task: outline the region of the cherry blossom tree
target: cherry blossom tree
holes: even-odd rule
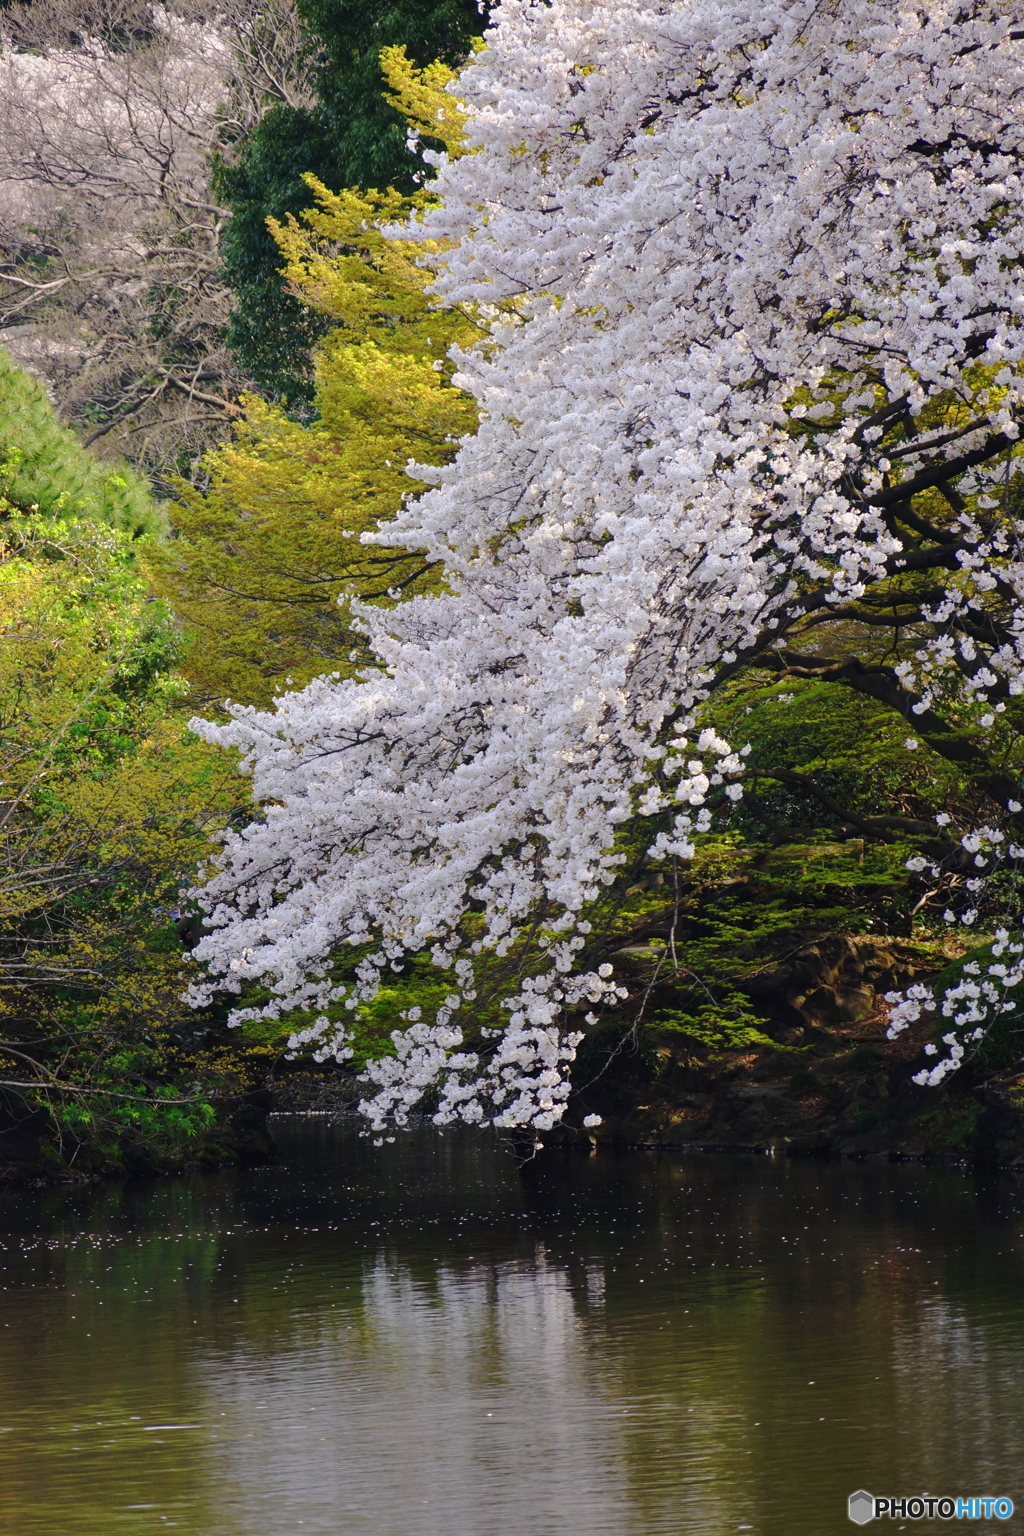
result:
[[[196,952],[209,969],[196,1001],[218,988],[264,990],[235,1017],[302,1010],[292,1047],[345,1057],[345,1015],[425,947],[452,982],[436,1017],[402,1019],[394,1056],[370,1067],[377,1091],[364,1107],[379,1132],[432,1092],[438,1118],[549,1128],[564,1114],[583,1009],[620,990],[609,965],[588,967],[588,907],[617,874],[619,828],[649,817],[651,860],[679,858],[763,770],[696,716],[740,668],[756,666],[857,690],[906,716],[908,751],[921,741],[959,766],[990,811],[981,827],[860,817],[863,833],[913,837],[920,868],[983,881],[1002,857],[1016,858],[1024,623],[1019,428],[1024,400],[1022,145],[1024,138],[1024,32],[1003,0],[843,0],[502,0],[482,51],[450,88],[469,110],[471,155],[438,163],[437,201],[411,233],[437,241],[438,302],[474,307],[489,322],[486,342],[460,358],[456,381],[476,398],[483,423],[446,469],[414,468],[429,485],[377,539],[426,554],[444,570],[442,591],[361,616],[380,666],[354,681],[324,677],[265,712],[238,708],[227,725],[196,724],[207,739],[239,748],[264,815],[229,838],[202,894],[211,930]],[[937,1081],[1021,977],[1021,944],[1002,932],[990,965],[947,1009],[949,1051],[927,1074]],[[502,957],[510,961],[501,1028],[463,1027]],[[352,981],[340,982],[332,959],[347,943],[361,956]],[[896,1000],[895,1029],[930,998]]]
[[[64,419],[82,430],[87,444],[110,456],[125,456],[164,485],[195,466],[206,448],[228,435],[247,381],[223,345],[232,299],[223,278],[219,246],[227,214],[211,187],[214,157],[230,161],[236,147],[273,106],[303,107],[310,99],[302,32],[291,0],[226,0],[215,9],[190,0],[148,6],[137,0],[100,0],[91,8],[70,0],[37,0],[0,9],[0,339],[21,364],[43,378]]]

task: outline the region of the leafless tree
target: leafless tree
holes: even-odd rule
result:
[[[276,102],[300,107],[311,99],[300,26],[291,0],[225,0],[214,9],[194,0],[152,7],[130,0],[37,0],[0,13],[0,340],[17,360],[44,378],[62,415],[101,451],[126,456],[159,480],[190,471],[208,445],[225,435],[245,384],[223,347],[223,333],[231,300],[218,272],[218,242],[225,214],[210,190],[213,156],[226,156]]]

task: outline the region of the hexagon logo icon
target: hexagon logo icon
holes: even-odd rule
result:
[[[862,1489],[850,1495],[848,1503],[849,1519],[860,1526],[874,1519],[874,1496]]]

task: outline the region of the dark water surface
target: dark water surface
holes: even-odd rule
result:
[[[0,1531],[3,1536],[339,1536],[719,1536],[823,1536],[848,1531],[846,1495],[862,1486],[877,1494],[1007,1495],[1024,1506],[1024,1187],[1010,1177],[930,1168],[647,1153],[550,1156],[521,1177],[509,1155],[483,1136],[416,1131],[377,1151],[344,1122],[279,1120],[280,1166],[126,1186],[0,1194]],[[1019,1514],[1007,1522],[906,1522],[906,1530],[1024,1531]]]

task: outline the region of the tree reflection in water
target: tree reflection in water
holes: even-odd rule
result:
[[[962,1170],[663,1155],[540,1158],[524,1178],[504,1150],[481,1135],[422,1132],[377,1151],[343,1123],[283,1121],[281,1166],[142,1186],[0,1195],[0,1459],[0,1528],[6,1536],[144,1536],[173,1527],[194,1536],[543,1536],[718,1536],[748,1527],[764,1536],[819,1536],[842,1527],[850,1490],[1014,1493],[1024,1370],[1020,1187],[1008,1176],[980,1184]]]

